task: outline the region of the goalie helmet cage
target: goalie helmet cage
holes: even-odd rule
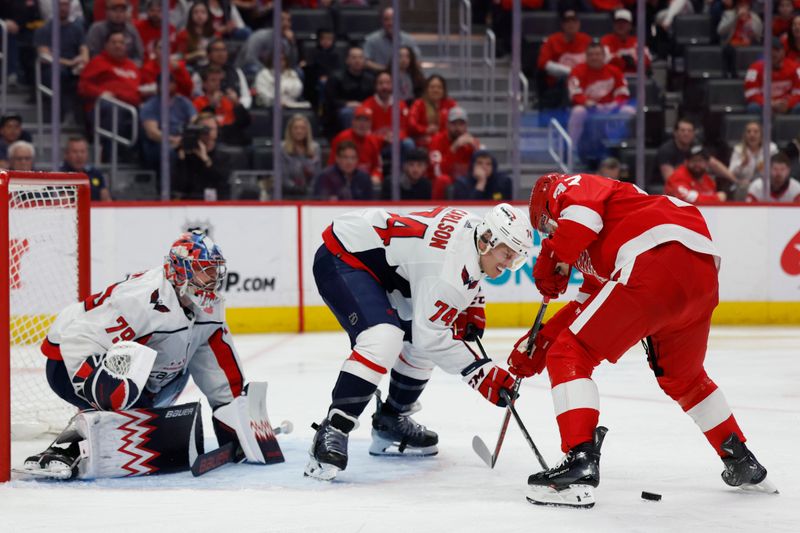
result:
[[[12,428],[21,428],[28,437],[50,431],[61,431],[74,410],[52,392],[47,384],[44,369],[46,360],[39,347],[57,313],[66,306],[87,297],[90,291],[90,184],[85,174],[73,173],[0,171],[0,263],[7,281],[0,283],[0,482],[10,480]]]

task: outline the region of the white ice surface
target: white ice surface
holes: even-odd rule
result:
[[[478,434],[493,448],[504,411],[487,403],[457,377],[436,371],[421,399],[423,410],[414,417],[440,434],[439,456],[424,459],[378,458],[368,456],[371,404],[350,439],[350,466],[331,484],[302,477],[312,433],[310,423],[324,417],[337,372],[350,347],[344,334],[238,336],[236,340],[248,379],[269,381],[268,406],[273,426],[288,418],[296,425],[294,434],[279,437],[287,462],[273,466],[229,465],[198,479],[188,473],[142,478],[63,483],[15,480],[0,487],[0,532],[34,531],[195,532],[227,533],[277,531],[413,532],[600,531],[800,531],[800,386],[800,328],[714,328],[705,367],[725,393],[753,451],[769,471],[769,476],[782,492],[779,496],[744,493],[725,486],[719,476],[722,464],[688,416],[658,388],[640,347],[635,347],[615,365],[602,364],[594,374],[601,393],[601,423],[610,429],[604,444],[598,502],[593,510],[542,508],[526,503],[523,493],[527,476],[539,466],[513,421],[495,469],[489,470],[471,450],[472,436]],[[517,406],[540,450],[551,465],[560,459],[559,440],[545,376],[524,381]],[[502,361],[520,330],[489,330],[484,345]],[[12,450],[15,465],[48,442],[15,443]],[[664,495],[659,503],[640,500],[642,489]],[[182,400],[197,399],[199,391],[190,385]],[[206,424],[207,448],[215,446],[210,424]]]

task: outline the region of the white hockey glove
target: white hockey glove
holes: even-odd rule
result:
[[[78,370],[72,380],[77,393],[82,396],[95,408],[102,411],[117,411],[130,408],[138,399],[147,381],[157,355],[156,351],[146,346],[130,341],[122,341],[111,346],[105,355],[88,357]]]

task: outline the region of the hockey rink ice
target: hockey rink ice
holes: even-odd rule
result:
[[[428,459],[369,457],[371,403],[361,418],[361,426],[351,434],[349,467],[331,484],[302,477],[313,432],[309,424],[324,417],[339,367],[350,350],[345,333],[242,335],[235,337],[247,379],[269,381],[267,405],[273,427],[286,418],[294,423],[294,433],[278,437],[287,462],[275,466],[228,465],[197,479],[186,473],[152,477],[65,483],[15,480],[0,486],[0,532],[37,531],[69,531],[253,533],[271,531],[304,532],[448,532],[575,531],[579,532],[624,531],[800,531],[800,327],[717,327],[712,330],[705,368],[726,395],[756,457],[766,466],[781,495],[744,493],[726,486],[719,477],[723,465],[689,417],[659,389],[640,345],[633,347],[616,365],[602,364],[594,374],[601,396],[600,423],[610,428],[602,450],[601,480],[594,509],[580,510],[533,506],[524,497],[527,476],[540,468],[513,419],[495,469],[489,469],[474,453],[470,443],[476,433],[493,449],[504,411],[490,404],[457,377],[436,370],[420,400],[424,408],[414,418],[440,434],[439,455]],[[551,467],[562,458],[546,375],[524,380],[517,407],[536,443]],[[504,366],[510,348],[523,330],[488,329],[483,346]],[[49,442],[15,443],[12,460],[18,466],[29,453],[41,451]],[[208,411],[204,404],[206,449],[216,447]],[[642,490],[664,495],[660,503],[640,499]],[[191,383],[181,400],[195,400],[200,394]]]

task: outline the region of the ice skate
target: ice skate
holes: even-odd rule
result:
[[[569,450],[560,463],[552,468],[529,476],[526,497],[529,502],[534,504],[564,507],[587,508],[593,507],[595,503],[594,490],[599,484],[600,479],[599,474],[600,451],[607,428],[600,426],[595,430],[593,442],[583,443]]]
[[[54,443],[44,451],[38,454],[28,457],[25,461],[22,469],[15,469],[16,472],[31,476],[67,480],[77,477],[78,473],[78,465],[80,458],[79,444],[76,440],[75,442],[63,443],[68,445],[64,447]]]
[[[376,411],[372,417],[372,443],[369,450],[370,455],[379,456],[416,456],[420,457],[436,455],[438,451],[438,435],[412,419],[409,412],[405,413],[397,413],[386,410],[378,392],[376,392]]]
[[[303,475],[326,481],[333,480],[339,472],[346,468],[348,460],[348,433],[358,425],[357,420],[335,408],[321,424],[313,424],[312,427],[317,430],[309,452],[310,458]]]
[[[730,455],[722,458],[725,468],[721,475],[722,479],[727,485],[747,491],[762,492],[774,494],[778,494],[778,490],[772,482],[767,479],[767,469],[760,464],[753,454],[740,440],[736,434],[732,433],[721,445],[722,450]]]

